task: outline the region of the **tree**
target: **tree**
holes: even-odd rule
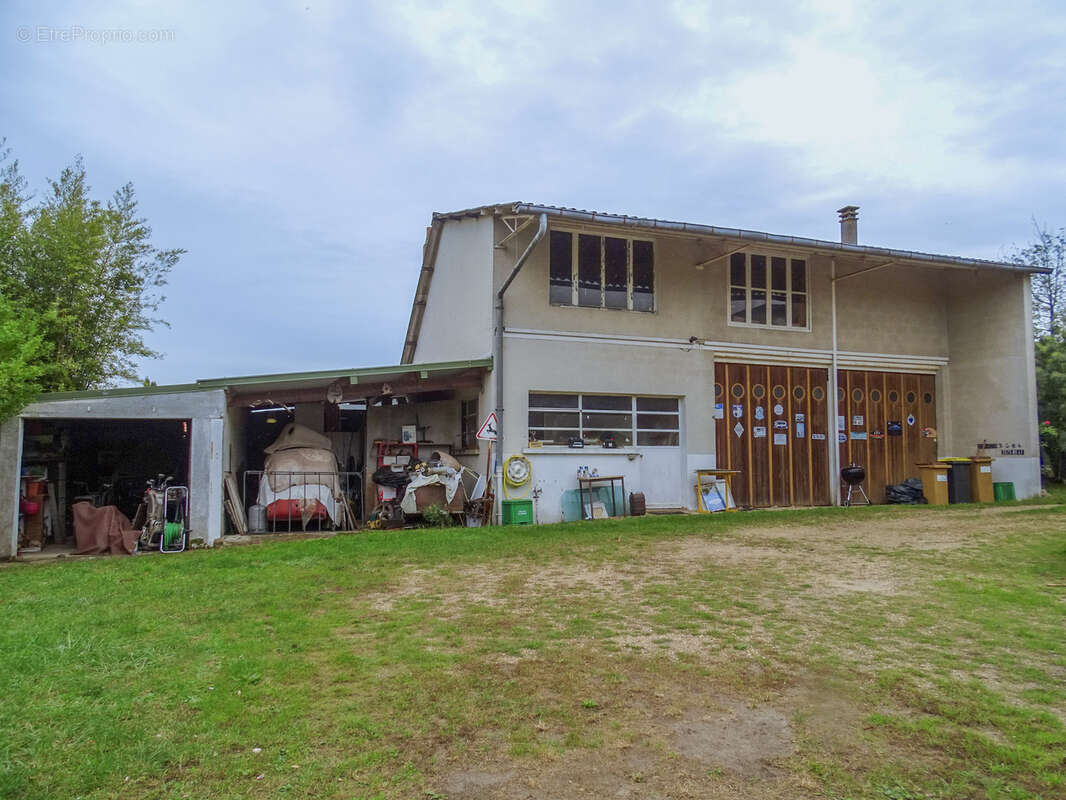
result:
[[[4,297],[0,296],[0,422],[17,413],[41,392],[41,379],[45,372],[50,350],[38,330],[37,322],[33,316],[16,312]]]
[[[1033,219],[1036,239],[1025,248],[1016,248],[1010,259],[1015,263],[1040,267],[1051,270],[1046,274],[1034,274],[1031,278],[1035,335],[1039,336],[1053,333],[1061,323],[1066,309],[1066,230],[1049,231],[1046,226],[1042,227]]]
[[[1060,326],[1053,333],[1042,336],[1035,344],[1035,355],[1038,398],[1039,429],[1041,446],[1047,456],[1045,466],[1052,478],[1060,481],[1063,477],[1064,457],[1066,453],[1066,377],[1066,336]]]
[[[50,357],[39,382],[45,391],[81,390],[115,385],[117,381],[139,382],[134,359],[161,356],[146,345],[143,334],[164,321],[153,317],[164,298],[160,292],[184,250],[159,250],[151,244],[151,229],[139,215],[132,183],[124,186],[105,204],[93,199],[80,156],[53,181],[44,200],[31,205],[16,160],[0,171],[0,292],[17,312],[36,317],[43,342],[50,347]]]

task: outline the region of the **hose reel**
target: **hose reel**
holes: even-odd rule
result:
[[[532,474],[532,467],[530,461],[523,455],[512,455],[505,460],[503,474],[503,486],[505,496],[509,499],[520,499],[528,497]],[[525,492],[516,496],[509,490],[516,490],[526,486]]]

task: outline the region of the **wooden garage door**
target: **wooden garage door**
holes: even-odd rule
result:
[[[718,467],[740,470],[733,480],[734,495],[740,506],[829,505],[828,448],[833,435],[828,430],[827,370],[795,367],[717,363],[715,367],[715,402],[722,404],[723,413],[716,421],[716,450]]]
[[[864,487],[871,501],[877,503],[885,503],[885,487],[911,477],[919,477],[915,464],[935,461],[937,455],[935,379],[933,375],[846,370],[838,370],[838,425],[839,457],[841,466],[858,463],[866,468],[867,478]]]

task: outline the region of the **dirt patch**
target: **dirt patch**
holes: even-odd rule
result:
[[[690,710],[678,719],[644,719],[645,742],[633,745],[625,744],[571,752],[545,764],[523,764],[513,761],[473,769],[451,771],[430,782],[431,790],[454,800],[553,800],[557,798],[668,798],[751,797],[753,792],[761,797],[798,796],[787,787],[803,789],[785,780],[787,773],[778,763],[793,753],[792,729],[784,713],[772,707],[752,708],[735,699],[719,699],[715,711]]]
[[[750,779],[774,779],[785,774],[777,762],[791,754],[793,749],[791,725],[783,713],[773,708],[750,708],[740,703],[731,703],[725,712],[715,714],[692,717],[673,723],[670,727],[673,741],[678,753],[708,768],[725,770],[739,777]]]

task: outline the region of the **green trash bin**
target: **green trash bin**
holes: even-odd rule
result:
[[[1012,501],[1016,499],[1015,492],[1015,488],[1013,482],[995,482],[993,485],[994,502]]]
[[[502,501],[501,508],[502,524],[507,525],[529,525],[533,524],[533,501],[530,499],[506,499]]]

